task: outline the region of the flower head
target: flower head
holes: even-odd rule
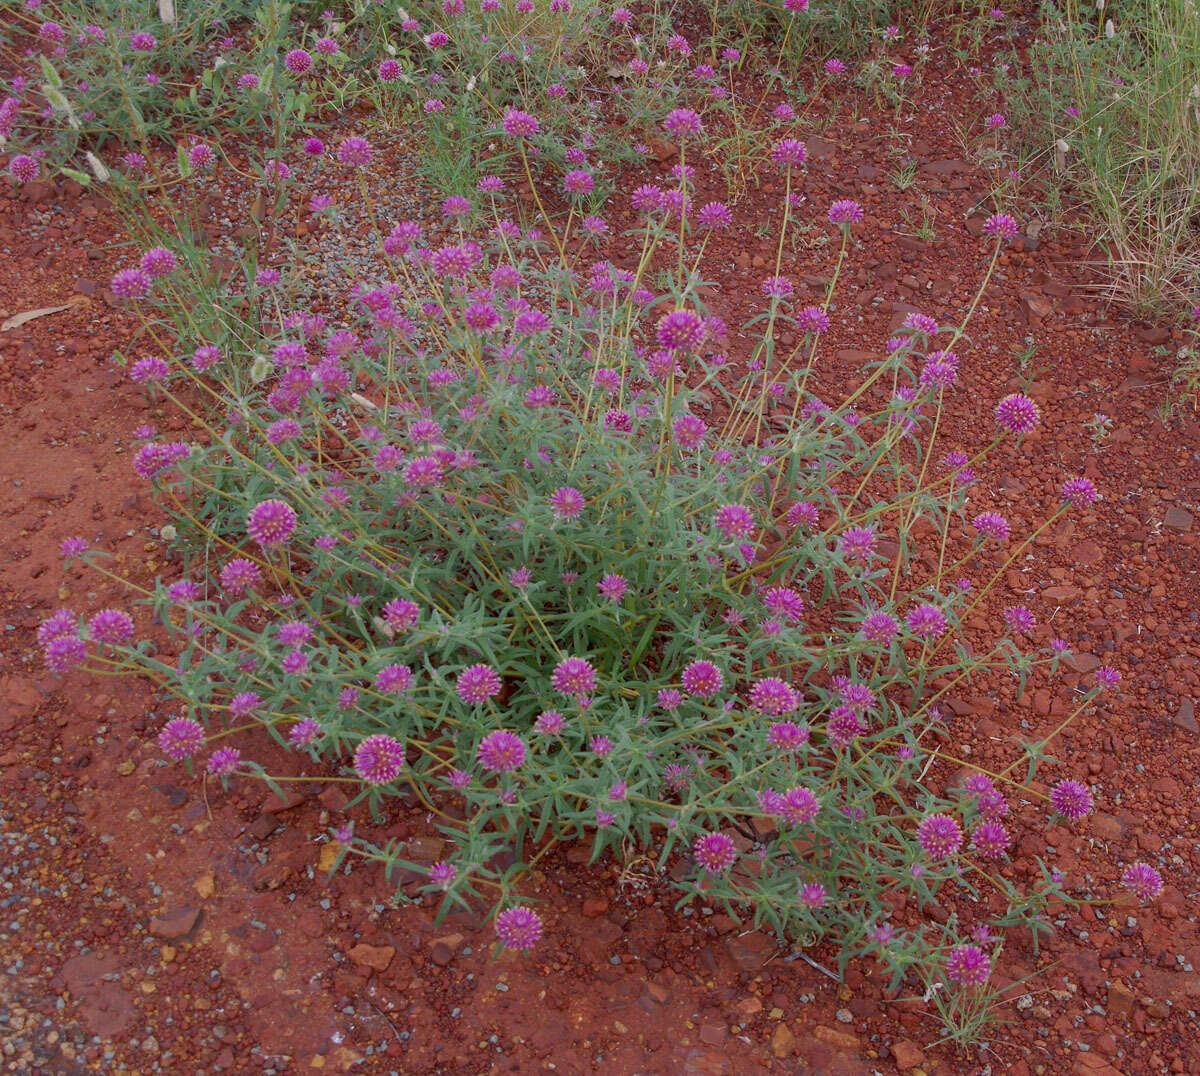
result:
[[[859,222],[863,217],[863,211],[860,205],[852,200],[843,199],[834,202],[831,206],[828,215],[831,223],[842,225],[847,225]]]
[[[1066,481],[1062,488],[1062,498],[1074,507],[1088,507],[1099,499],[1100,494],[1093,483],[1088,478],[1074,478]]]
[[[683,688],[689,696],[705,698],[711,698],[719,692],[723,684],[723,677],[719,668],[709,661],[699,660],[689,663],[683,671],[681,679]]]
[[[481,740],[477,750],[477,756],[480,763],[486,770],[501,773],[512,773],[524,763],[526,750],[523,741],[514,733],[502,729],[491,732]]]
[[[359,743],[354,755],[354,767],[357,774],[364,782],[373,786],[380,786],[388,784],[397,779],[403,771],[405,760],[405,751],[404,744],[398,740],[385,734],[375,734],[367,737]]]
[[[946,973],[950,981],[962,983],[967,986],[980,986],[987,982],[991,972],[991,958],[976,945],[960,945],[952,948],[946,959]]]
[[[476,664],[465,669],[459,674],[456,685],[457,694],[465,702],[475,704],[481,703],[498,694],[502,686],[500,676],[488,664]]]
[[[983,229],[986,233],[1001,239],[1014,239],[1019,233],[1019,227],[1016,221],[1012,216],[1005,214],[994,214],[986,219]]]
[[[785,138],[776,142],[772,150],[772,159],[775,163],[787,168],[797,167],[804,163],[807,157],[807,152],[805,144],[797,139]]]
[[[1115,689],[1120,682],[1121,676],[1118,670],[1109,666],[1103,666],[1095,670],[1094,679],[1097,686],[1102,689]]]
[[[766,677],[755,682],[749,691],[749,700],[752,707],[759,712],[772,716],[780,716],[793,712],[799,704],[799,699],[794,689],[783,680],[773,677]]]
[[[532,949],[542,937],[543,925],[538,915],[528,908],[518,906],[501,912],[497,917],[495,923],[496,932],[502,944],[508,948],[524,950]]]
[[[1004,516],[994,512],[985,512],[976,516],[972,524],[982,537],[1000,542],[1006,540],[1010,533],[1010,527]]]
[[[205,739],[204,728],[192,718],[175,718],[167,722],[158,737],[159,746],[167,756],[177,761],[187,758],[197,753],[203,745]]]
[[[1146,903],[1158,896],[1162,891],[1164,887],[1163,879],[1159,871],[1147,863],[1138,861],[1126,868],[1121,877],[1121,881],[1125,888],[1141,902]]]
[[[340,162],[346,166],[363,167],[369,163],[373,156],[374,150],[370,143],[364,138],[357,136],[349,136],[340,142],[337,148],[337,155]]]
[[[922,640],[928,642],[945,631],[947,626],[946,616],[937,606],[930,604],[921,604],[910,611],[906,618],[906,625],[913,635]]]
[[[17,154],[10,160],[9,167],[10,175],[19,182],[23,184],[31,182],[37,178],[40,168],[37,160],[32,156],[25,154]]]
[[[552,494],[550,498],[551,510],[555,517],[564,520],[571,520],[577,518],[582,512],[585,506],[585,501],[580,491],[572,487],[559,487]]]
[[[1089,813],[1093,804],[1093,797],[1086,785],[1071,779],[1064,779],[1057,782],[1050,791],[1050,802],[1054,811],[1072,820],[1080,819]]]
[[[113,644],[122,644],[130,641],[134,633],[134,624],[132,618],[125,612],[114,609],[105,609],[94,615],[89,622],[87,633],[89,638],[100,643]]]
[[[604,575],[598,585],[598,592],[609,601],[613,603],[620,602],[629,589],[629,584],[625,577],[616,573],[609,573]]]
[[[697,838],[693,846],[693,857],[703,871],[713,874],[722,873],[729,869],[737,859],[737,852],[732,838],[723,833],[706,833]]]
[[[122,298],[143,298],[150,293],[151,281],[150,274],[141,268],[135,269],[119,270],[113,277],[110,284],[113,294]]]
[[[504,114],[502,125],[504,132],[510,137],[519,141],[531,138],[537,134],[539,129],[539,124],[536,118],[525,112],[515,109],[508,109]]]
[[[927,816],[919,823],[917,836],[920,846],[927,855],[934,859],[944,859],[953,856],[960,848],[963,837],[961,828],[956,820],[947,814],[936,813]]]
[[[1040,411],[1035,401],[1025,395],[1013,393],[1006,396],[997,403],[994,414],[996,421],[1005,431],[1019,435],[1032,431],[1040,422]]]
[[[568,657],[559,662],[551,676],[551,683],[555,690],[563,694],[579,697],[586,697],[593,693],[597,684],[597,673],[593,666],[585,659],[576,657]]]
[[[752,533],[754,528],[754,516],[746,506],[735,504],[728,504],[720,507],[715,514],[714,523],[718,529],[727,540],[749,537]]]
[[[702,206],[697,215],[697,222],[702,229],[722,229],[730,227],[733,219],[732,213],[724,203],[718,202],[709,202]]]
[[[295,74],[303,74],[310,70],[313,65],[312,55],[303,49],[293,49],[286,54],[284,63],[287,70]]]
[[[694,111],[687,109],[673,109],[664,120],[663,126],[665,130],[678,136],[696,135],[701,133],[702,127],[701,119]]]
[[[668,313],[660,318],[656,326],[656,337],[661,346],[670,350],[693,351],[700,347],[705,337],[705,328],[703,320],[694,311],[680,309]]]
[[[1006,852],[1011,839],[1005,826],[993,820],[987,819],[978,824],[972,834],[971,841],[972,846],[981,857],[987,859],[994,859],[1003,856]]]
[[[410,688],[414,679],[412,669],[406,665],[398,664],[389,664],[380,670],[375,679],[374,686],[380,692],[386,695],[398,695],[407,692]]]
[[[250,511],[247,521],[247,532],[250,538],[266,549],[280,546],[287,542],[295,528],[297,521],[296,512],[285,502],[273,499],[260,502]]]
[[[206,765],[207,772],[214,776],[227,776],[235,772],[239,766],[241,753],[237,747],[226,746],[218,749],[212,753]]]

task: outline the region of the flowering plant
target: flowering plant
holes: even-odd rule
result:
[[[794,937],[836,939],[842,956],[876,955],[899,981],[914,963],[969,986],[985,982],[994,950],[903,913],[957,895],[974,902],[988,932],[1036,919],[1066,894],[1049,869],[1030,895],[994,869],[1014,840],[1006,815],[1049,741],[1028,745],[1029,768],[951,777],[944,700],[977,673],[999,664],[1020,681],[1058,665],[1064,646],[1029,650],[1032,613],[1011,607],[1002,637],[974,653],[960,643],[959,627],[1033,538],[1014,539],[1003,515],[972,508],[973,465],[1038,425],[1035,401],[1013,394],[996,404],[996,432],[974,455],[933,452],[944,395],[953,386],[958,362],[932,319],[912,314],[849,399],[831,406],[810,391],[829,303],[798,310],[785,276],[767,279],[756,346],[738,362],[723,349],[727,328],[700,303],[692,274],[656,276],[655,257],[689,265],[729,212],[714,204],[681,215],[691,189],[682,169],[676,189],[636,192],[645,214],[643,258],[627,271],[602,260],[574,273],[535,232],[467,207],[435,236],[411,220],[385,238],[388,281],[352,289],[342,329],[303,309],[284,317],[280,333],[248,344],[199,342],[189,355],[135,362],[131,375],[183,404],[182,382],[231,407],[204,445],[146,439],[134,465],[177,509],[177,544],[209,555],[141,599],[180,634],[176,659],[156,658],[124,612],[106,611],[82,626],[60,614],[41,631],[49,664],[145,671],[172,691],[182,710],[161,732],[163,750],[224,779],[265,774],[230,739],[251,726],[315,760],[328,759],[377,811],[403,786],[438,813],[458,851],[429,872],[429,888],[463,903],[497,885],[506,905],[521,869],[498,872],[492,858],[506,844],[524,864],[555,841],[586,840],[596,856],[628,839],[693,864],[682,887]],[[133,295],[154,326],[153,296],[185,268],[167,251],[149,252]],[[1049,794],[1048,809],[1068,819],[1086,814],[1092,794],[1068,781]],[[507,944],[534,944],[537,913],[510,909],[497,922]],[[349,853],[421,870],[396,848],[346,838]],[[859,207],[843,200],[829,211],[845,258]],[[1059,514],[1098,496],[1087,479],[1066,482]],[[996,558],[980,589],[958,580],[968,559]],[[503,124],[515,142],[534,134],[536,120],[512,111]],[[790,180],[803,148],[785,140],[775,150]],[[674,113],[666,120],[683,139],[698,133],[699,117]],[[1014,222],[998,215],[986,227],[997,253]],[[774,350],[781,326],[798,332],[790,355]],[[1081,706],[1111,681],[1103,669]],[[235,376],[257,352],[255,377]]]
[[[729,205],[698,198],[694,181],[709,116],[668,99],[655,134],[672,139],[679,157],[668,184],[643,183],[629,194],[634,256],[625,263],[571,254],[576,238],[599,243],[607,232],[592,162],[564,156],[557,214],[543,167],[557,144],[549,125],[516,92],[487,128],[503,148],[471,193],[449,192],[439,222],[405,219],[381,226],[375,272],[332,309],[300,306],[279,269],[245,263],[244,282],[217,279],[185,236],[164,237],[111,280],[159,351],[130,362],[129,376],[183,409],[205,430],[195,441],[168,441],[145,429],[133,465],[170,508],[186,575],[142,589],[138,599],[174,636],[174,653],[159,653],[126,610],[54,614],[37,633],[49,667],[149,675],[178,703],[158,736],[164,754],[221,780],[276,780],[254,756],[254,729],[355,789],[377,817],[402,790],[435,814],[455,851],[431,868],[342,830],[342,854],[422,872],[443,906],[490,902],[501,942],[527,950],[542,936],[537,910],[516,902],[521,876],[556,842],[586,841],[595,857],[633,841],[666,865],[682,861],[682,901],[705,899],[801,942],[833,941],[841,959],[874,957],[898,984],[912,971],[955,992],[984,989],[1008,931],[1044,931],[1048,910],[1072,899],[1049,864],[1026,886],[999,868],[1031,812],[1014,809],[1022,797],[1073,823],[1091,810],[1092,790],[1069,780],[1041,790],[1031,784],[1054,736],[1120,678],[1102,667],[1074,711],[1003,769],[973,768],[950,749],[948,705],[973,679],[1000,669],[1023,692],[1031,676],[1056,672],[1066,644],[1033,645],[1034,613],[1014,604],[990,633],[967,640],[965,626],[1045,528],[1100,496],[1089,479],[1068,477],[1045,524],[1022,536],[977,493],[974,469],[1039,426],[1038,403],[1019,392],[995,402],[993,429],[964,451],[944,445],[943,406],[958,377],[957,345],[1016,221],[1004,213],[987,219],[977,296],[955,329],[913,312],[844,398],[832,400],[819,362],[840,275],[865,225],[857,202],[837,200],[819,222],[839,244],[831,284],[817,302],[803,303],[782,259],[802,204],[794,194],[808,156],[787,105],[761,156],[784,177],[779,244],[750,321],[731,335],[701,274],[712,238],[734,221]],[[365,179],[379,158],[368,136],[343,133],[331,152],[314,135],[303,153]],[[278,78],[307,79],[329,48],[283,52]],[[1131,864],[1123,882],[1141,900],[1163,887],[1152,866]],[[215,151],[199,142],[179,157],[185,182],[212,165]],[[542,219],[519,224],[509,199],[524,178]],[[283,212],[291,168],[278,160],[263,170],[280,185],[271,213]],[[107,573],[103,554],[71,540],[63,551]],[[400,61],[378,70],[381,83],[402,82]],[[449,35],[434,30],[424,45],[445,49]]]

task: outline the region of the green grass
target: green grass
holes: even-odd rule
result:
[[[1155,316],[1193,302],[1200,282],[1200,45],[1200,20],[1190,0],[1115,0],[1099,14],[1092,4],[1066,0],[1059,7],[1045,5],[1027,76],[1007,84],[1019,130],[1049,168],[1058,172],[1073,198],[1067,198],[1098,226],[1107,252],[1105,282],[1110,297],[1140,316]]]

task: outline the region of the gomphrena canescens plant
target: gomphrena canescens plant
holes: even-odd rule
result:
[[[1033,647],[1034,613],[1012,604],[985,640],[966,645],[964,625],[1043,530],[1100,496],[1089,480],[1068,475],[1043,526],[1022,534],[976,490],[975,468],[990,454],[1009,452],[1043,420],[1036,401],[1018,392],[995,401],[992,424],[963,446],[946,446],[941,407],[958,382],[958,344],[1016,220],[996,213],[979,238],[979,293],[956,329],[911,313],[851,392],[835,397],[821,374],[822,341],[837,313],[833,297],[864,212],[848,198],[826,207],[819,222],[838,251],[830,289],[818,302],[802,303],[783,263],[784,240],[797,226],[807,149],[778,107],[755,149],[756,166],[782,177],[779,253],[753,292],[757,313],[731,333],[702,283],[707,245],[735,219],[729,204],[695,198],[694,177],[724,97],[707,91],[703,102],[661,94],[653,137],[671,138],[679,159],[662,184],[647,182],[617,196],[636,224],[622,265],[585,253],[610,227],[595,196],[602,167],[523,97],[492,111],[495,171],[439,200],[433,221],[381,221],[373,273],[320,313],[292,299],[288,266],[245,264],[237,282],[214,282],[184,237],[163,237],[114,275],[110,289],[144,324],[130,377],[209,427],[202,438],[168,441],[146,428],[132,466],[170,506],[187,573],[137,595],[175,637],[170,657],[157,653],[129,610],[104,610],[86,621],[61,610],[38,633],[50,669],[147,674],[177,703],[159,733],[163,755],[225,782],[269,779],[246,732],[261,730],[356,790],[378,812],[405,787],[439,817],[454,852],[430,868],[339,829],[343,855],[421,870],[445,904],[487,902],[503,945],[529,950],[543,933],[536,907],[519,903],[520,872],[556,842],[585,841],[596,855],[632,841],[664,866],[682,860],[684,901],[702,896],[794,940],[834,942],[843,960],[872,955],[898,984],[909,973],[978,997],[1010,930],[1044,930],[1047,908],[1071,900],[1052,866],[1027,883],[1001,870],[1018,835],[1009,805],[1032,798],[1053,818],[1080,823],[1092,807],[1092,790],[1072,782],[1029,787],[1052,735],[999,772],[968,771],[945,743],[946,699],[981,674],[1006,669],[1019,685],[1056,670],[1066,644]],[[341,132],[328,143],[305,131],[300,161],[260,163],[281,208],[300,168],[337,168],[360,184],[365,203],[382,153],[372,133]],[[333,54],[317,40],[282,51],[277,77],[312,81]],[[195,137],[179,147],[179,183],[197,183],[223,165],[212,145]],[[1163,883],[1150,865],[1132,864],[1123,881],[1137,899],[1152,899]],[[1103,668],[1060,729],[1120,678]],[[103,555],[72,539],[63,552],[107,572]],[[524,181],[541,220],[521,222],[516,187]],[[400,60],[377,71],[383,88],[405,83]],[[501,873],[491,864],[507,846],[518,865]],[[444,50],[452,38],[425,30],[425,47]],[[667,50],[686,58],[689,42],[673,34]],[[563,212],[548,212],[550,171]],[[18,182],[39,163],[15,161]]]
[[[597,853],[626,840],[694,864],[684,886],[795,937],[835,939],[844,955],[876,954],[899,975],[942,959],[951,983],[984,982],[1003,931],[1063,896],[1052,871],[1027,894],[994,870],[1014,842],[1005,815],[1025,773],[978,774],[965,785],[941,786],[926,777],[937,758],[943,684],[1002,663],[1021,679],[1056,664],[1064,648],[1025,649],[1033,614],[1013,606],[989,652],[970,653],[955,643],[960,623],[1033,535],[1014,536],[1002,515],[972,503],[972,464],[1038,424],[1038,406],[1018,393],[997,401],[994,433],[973,450],[918,465],[958,366],[954,354],[932,346],[938,326],[917,314],[892,341],[856,394],[835,407],[805,391],[820,346],[820,322],[810,319],[790,357],[773,353],[773,328],[801,322],[785,288],[765,288],[758,345],[738,363],[723,348],[727,329],[685,290],[666,299],[649,285],[651,253],[694,256],[706,232],[678,212],[689,191],[685,178],[644,213],[645,259],[628,271],[600,261],[568,273],[536,238],[506,220],[473,215],[436,239],[411,221],[393,229],[382,283],[354,287],[343,328],[298,310],[257,347],[259,373],[206,446],[146,439],[133,465],[177,504],[204,506],[175,520],[181,544],[223,551],[142,599],[182,634],[179,662],[167,665],[136,640],[133,619],[112,609],[82,625],[62,614],[43,630],[47,661],[61,672],[78,665],[148,671],[179,699],[182,711],[162,729],[162,750],[225,781],[263,774],[251,755],[224,742],[235,729],[261,726],[292,749],[337,761],[377,809],[406,781],[430,806],[458,800],[466,820],[444,824],[457,849],[429,875],[450,903],[509,888],[486,864],[503,843],[528,857],[548,838],[588,841]],[[134,364],[134,376],[168,397],[185,378],[219,396],[236,391],[229,371],[250,355],[199,342],[172,363]],[[950,891],[979,899],[996,938],[991,947],[893,915],[885,891],[923,906]],[[937,537],[966,532],[965,550],[993,561],[979,587],[960,582],[961,558],[930,574],[884,550],[922,527]],[[173,263],[153,255],[165,270],[129,298],[152,321],[168,289],[187,290]],[[496,923],[504,943],[525,949],[538,939],[536,910],[511,906]],[[1046,813],[1080,819],[1092,805],[1087,787],[1063,781],[1046,798]],[[1060,514],[1090,503],[1098,493],[1085,479],[1065,483]],[[403,863],[403,849],[374,847],[345,835],[352,855]],[[852,211],[843,202],[830,213],[846,250]],[[1131,889],[1149,895],[1149,879],[1131,874]]]

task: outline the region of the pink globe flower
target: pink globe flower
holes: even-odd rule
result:
[[[346,166],[363,167],[369,163],[373,156],[374,151],[370,143],[364,138],[357,136],[351,136],[342,140],[337,149],[337,155],[340,162]]]
[[[362,740],[355,751],[354,760],[354,767],[357,774],[364,782],[373,786],[387,785],[397,779],[403,771],[405,760],[405,749],[403,743],[385,734],[374,734]]]
[[[696,351],[702,344],[705,337],[705,328],[703,320],[693,311],[680,309],[668,313],[660,318],[656,326],[656,337],[662,347],[675,351]]]
[[[991,973],[991,958],[978,947],[974,945],[960,945],[951,949],[946,961],[946,976],[953,982],[959,982],[967,986],[980,986],[986,983]]]
[[[719,668],[709,661],[699,660],[689,663],[682,673],[681,681],[684,689],[691,697],[710,698],[719,692],[723,685],[723,676]]]
[[[190,718],[176,718],[169,721],[161,731],[158,740],[160,747],[166,755],[176,761],[180,761],[197,753],[204,744],[205,736],[203,727],[196,721]]]
[[[504,132],[510,137],[518,141],[522,141],[533,137],[539,132],[539,124],[536,118],[525,112],[515,109],[508,109],[504,114],[502,125]]]
[[[737,852],[733,840],[725,833],[708,833],[700,836],[693,845],[693,856],[698,866],[707,873],[716,874],[725,872],[736,862]]]
[[[937,860],[949,858],[957,853],[963,840],[962,830],[957,821],[949,815],[938,813],[925,816],[918,826],[918,842],[925,853],[931,858]]]
[[[793,712],[799,704],[798,696],[792,687],[783,680],[773,677],[766,677],[755,682],[749,693],[749,700],[752,707],[759,712],[772,716],[780,716]]]
[[[1144,862],[1136,862],[1125,869],[1120,880],[1125,888],[1142,903],[1146,903],[1156,898],[1163,891],[1164,885],[1162,877],[1158,870]]]
[[[842,225],[857,223],[863,219],[863,211],[860,205],[852,200],[845,199],[836,201],[831,205],[828,216],[831,223]]]
[[[714,523],[726,540],[749,537],[752,533],[754,528],[754,519],[750,510],[745,506],[733,504],[720,506],[714,517]]]
[[[512,773],[524,763],[526,751],[523,741],[513,733],[506,730],[496,730],[482,738],[477,750],[477,756],[481,765],[488,771],[502,773]]]
[[[1086,816],[1092,808],[1094,798],[1086,785],[1072,779],[1062,779],[1054,785],[1050,793],[1050,802],[1054,811],[1071,820],[1077,820]]]
[[[297,521],[296,514],[288,503],[275,499],[259,502],[250,512],[247,521],[247,532],[250,538],[265,548],[272,548],[281,546],[287,542],[296,527]]]
[[[496,917],[495,926],[497,935],[504,946],[508,948],[527,950],[532,949],[542,937],[543,927],[541,920],[532,910],[522,907],[515,907],[502,912]]]
[[[1008,432],[1020,435],[1032,431],[1040,422],[1040,411],[1035,401],[1025,395],[1013,393],[1006,396],[997,403],[994,414],[996,421],[1000,427]]]
[[[597,685],[597,672],[587,660],[576,657],[568,657],[559,662],[551,676],[551,683],[555,690],[563,694],[581,697],[591,696]]]
[[[792,138],[786,138],[777,141],[772,150],[772,160],[785,168],[799,167],[807,158],[807,151],[804,143]]]
[[[456,686],[457,693],[463,701],[473,704],[481,703],[498,694],[501,689],[501,677],[487,664],[476,664],[465,669],[459,675]]]
[[[585,501],[580,491],[572,487],[559,487],[552,494],[550,498],[551,510],[555,517],[564,520],[571,520],[577,518],[582,512],[585,506]]]
[[[295,74],[304,74],[312,68],[313,64],[312,56],[305,49],[293,49],[286,54],[284,63],[287,70]]]
[[[984,232],[1000,239],[1014,239],[1019,233],[1019,226],[1012,216],[1005,214],[994,214],[986,219],[983,228]]]
[[[40,170],[40,166],[35,158],[26,154],[18,154],[13,157],[9,164],[9,171],[13,178],[23,184],[31,182],[37,178]]]

